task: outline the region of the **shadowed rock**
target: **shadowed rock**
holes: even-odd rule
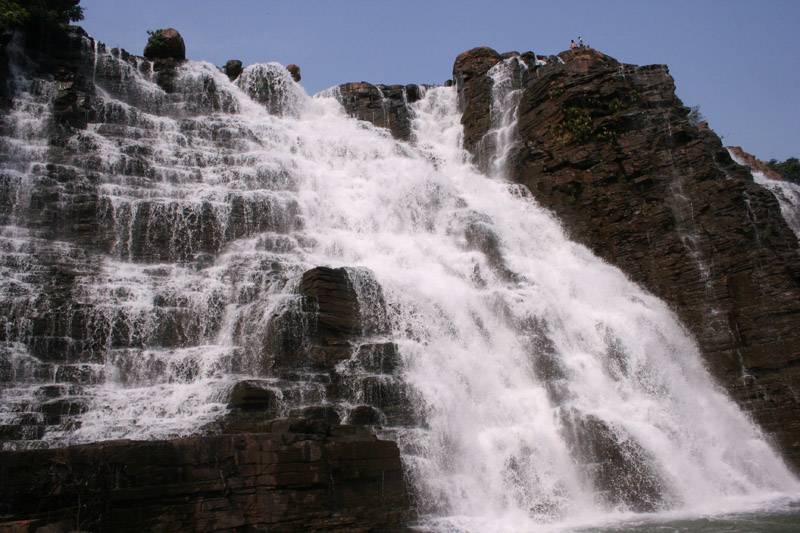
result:
[[[186,60],[186,53],[185,44],[181,36],[178,31],[172,28],[166,28],[157,30],[151,34],[145,47],[143,53],[146,58],[151,60],[162,59],[171,59],[181,61]]]
[[[562,418],[565,424],[564,432],[573,454],[583,473],[595,488],[600,499],[610,510],[621,507],[636,512],[652,512],[667,507],[671,498],[666,485],[654,467],[655,463],[643,447],[630,437],[612,428],[601,420],[592,416],[580,416],[574,413]]]
[[[223,69],[224,72],[228,77],[231,81],[235,80],[241,73],[243,69],[242,66],[242,62],[239,60],[232,59],[227,61]]]
[[[366,82],[340,84],[338,97],[348,114],[360,120],[364,120],[380,127],[387,128],[395,138],[405,140],[410,139],[410,119],[408,104],[420,100],[421,92],[418,85],[373,85]]]
[[[489,129],[490,123],[490,115],[492,80],[485,74],[502,59],[499,53],[489,47],[478,47],[461,54],[456,58],[453,68],[453,78],[458,90],[458,98],[459,108],[462,112],[461,122],[464,127],[464,147],[474,153],[478,144]]]
[[[379,440],[369,430],[329,424],[323,420],[280,420],[264,425],[262,433],[198,437],[156,442],[116,441],[57,449],[0,453],[0,529],[14,531],[54,531],[91,530],[95,531],[264,530],[284,531],[357,530],[401,531],[408,500],[397,444]]]

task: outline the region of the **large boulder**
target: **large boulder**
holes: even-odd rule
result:
[[[243,67],[242,62],[239,60],[232,59],[227,61],[225,66],[223,69],[224,72],[232,82],[234,80],[242,73]]]
[[[662,476],[654,466],[655,462],[643,447],[620,428],[615,428],[598,418],[591,415],[583,415],[565,409],[562,413],[563,433],[573,455],[581,465],[584,474],[595,489],[598,501],[609,508],[625,508],[637,512],[654,512],[669,507],[673,499]]]
[[[297,64],[291,64],[287,66],[287,69],[290,73],[291,74],[294,81],[297,82],[301,81],[301,77],[300,68]]]
[[[172,28],[166,28],[157,30],[151,33],[144,50],[144,56],[148,59],[154,60],[159,59],[171,59],[181,61],[186,59],[185,43],[178,31]]]

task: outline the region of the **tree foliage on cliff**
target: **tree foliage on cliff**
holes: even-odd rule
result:
[[[800,184],[800,159],[793,157],[787,159],[783,162],[779,162],[775,159],[771,159],[767,164],[769,168],[779,173],[783,178],[796,184]]]
[[[699,106],[693,106],[689,108],[689,112],[687,117],[690,123],[697,125],[703,122],[707,122],[707,120],[703,113],[700,110]]]
[[[81,0],[0,0],[0,31],[13,28],[30,26],[51,27],[83,19],[83,9],[78,5]]]

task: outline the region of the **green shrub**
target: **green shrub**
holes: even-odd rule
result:
[[[593,124],[593,120],[588,111],[579,107],[570,107],[565,110],[565,117],[562,123],[562,127],[570,134],[572,142],[579,143],[584,143],[591,140]]]
[[[699,106],[692,106],[687,117],[690,123],[695,124],[695,125],[703,122],[707,122],[706,118],[700,111]]]
[[[0,0],[0,30],[27,26],[50,27],[68,23],[72,21],[78,21],[83,19],[83,9],[78,5],[80,0],[26,0],[22,1]]]
[[[771,159],[767,164],[769,168],[779,173],[783,178],[796,184],[800,184],[800,159],[793,157],[787,159],[783,162],[779,162],[775,159]]]
[[[27,23],[30,15],[28,11],[15,2],[8,0],[0,0],[0,30],[4,30],[8,28],[19,27]]]

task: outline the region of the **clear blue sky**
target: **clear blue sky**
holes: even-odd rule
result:
[[[554,54],[567,48],[570,39],[582,36],[585,43],[627,64],[668,64],[680,97],[687,106],[697,105],[726,145],[739,145],[763,160],[800,157],[800,0],[574,0],[570,1],[374,0],[81,0],[86,19],[80,23],[89,34],[108,45],[141,55],[149,30],[174,26],[185,39],[188,57],[222,65],[229,59],[241,59],[245,65],[260,62],[296,63],[302,68],[302,84],[310,95],[336,84],[354,81],[377,83],[441,83],[450,78],[454,59],[460,52],[486,44],[500,52],[531,50],[538,54]]]

